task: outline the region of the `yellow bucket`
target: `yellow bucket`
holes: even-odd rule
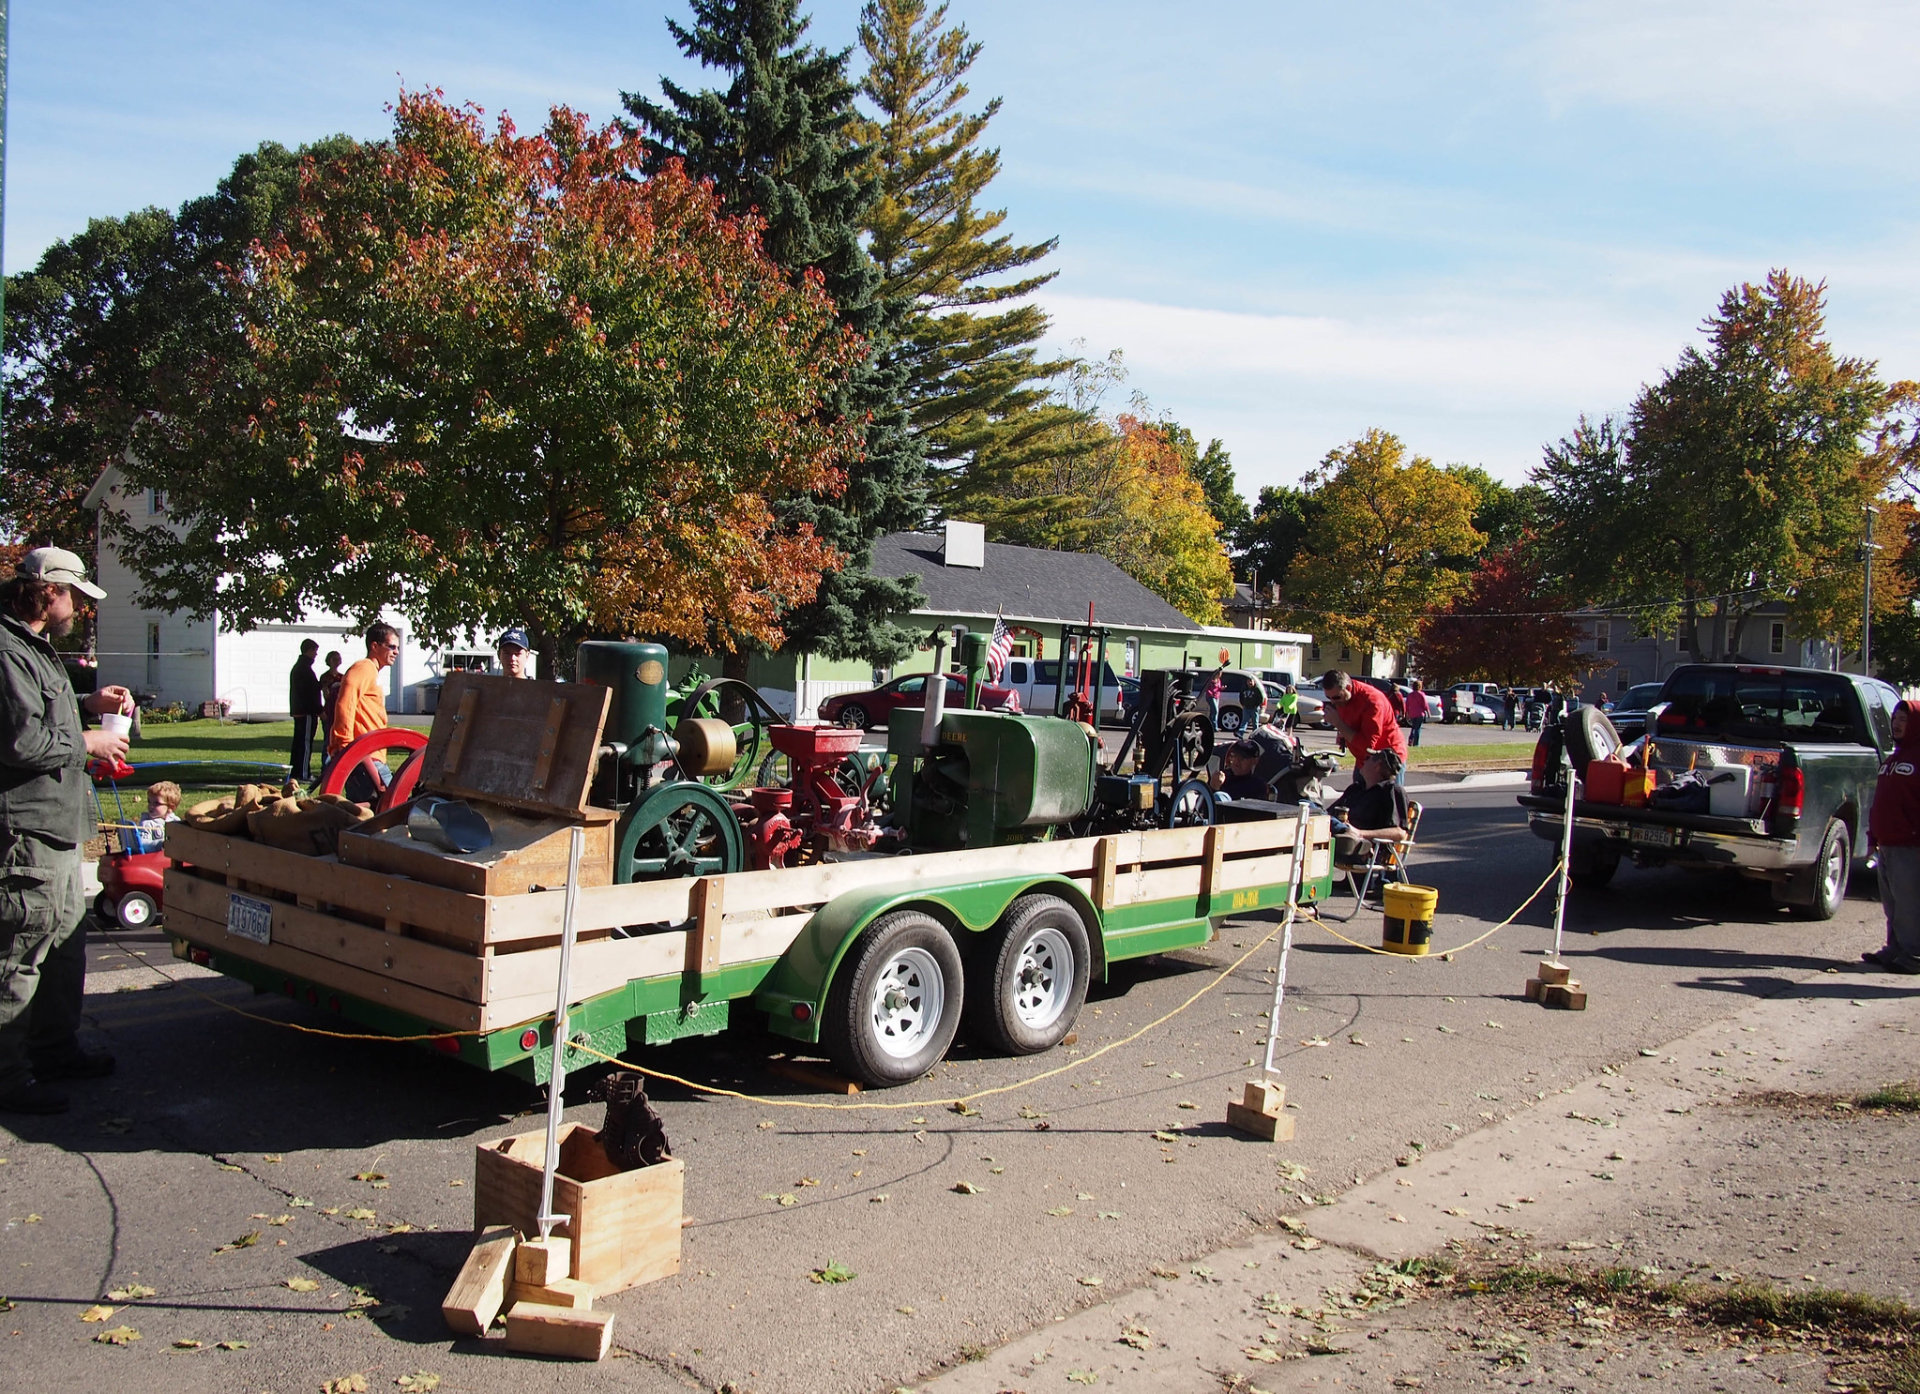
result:
[[[1382,947],[1389,951],[1409,955],[1425,955],[1429,952],[1433,918],[1437,908],[1438,894],[1435,888],[1392,882],[1385,887],[1383,898],[1384,917]]]

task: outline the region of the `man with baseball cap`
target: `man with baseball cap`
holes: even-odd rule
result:
[[[527,678],[526,659],[531,646],[528,634],[524,628],[515,626],[501,633],[497,646],[497,652],[504,675],[513,678]]]
[[[105,592],[87,580],[83,560],[68,550],[48,547],[30,551],[0,588],[0,1112],[45,1114],[65,1111],[69,1099],[54,1081],[100,1078],[113,1072],[113,1056],[84,1050],[78,1042],[86,968],[83,926],[87,908],[82,882],[82,844],[96,834],[95,808],[85,764],[91,759],[119,759],[128,749],[125,734],[81,728],[81,708],[96,715],[131,714],[134,699],[124,686],[108,686],[78,701],[52,639],[69,634],[83,601],[104,599]]]

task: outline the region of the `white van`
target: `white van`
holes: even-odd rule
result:
[[[1035,659],[1016,657],[1010,659],[997,683],[1014,689],[1018,694],[1022,710],[1027,713],[1050,715],[1054,712],[1061,664],[1058,659]],[[1111,666],[1103,663],[1099,677],[1102,687],[1099,698],[1101,722],[1125,724],[1119,680]]]

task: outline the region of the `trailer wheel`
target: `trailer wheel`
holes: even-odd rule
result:
[[[1075,1023],[1088,989],[1091,956],[1087,930],[1072,906],[1052,895],[1029,895],[1016,901],[998,930],[986,941],[979,965],[986,973],[985,990],[969,994],[969,1011],[975,1031],[1000,1052],[1015,1055],[1036,1054],[1057,1045]]]
[[[843,1073],[871,1086],[886,1087],[909,1082],[927,1073],[945,1054],[957,1029],[963,1005],[963,972],[958,949],[945,927],[923,911],[901,910],[880,917],[859,937],[843,962],[829,994],[823,1030],[832,1060]]]
[[[1850,838],[1845,824],[1840,819],[1830,819],[1824,835],[1818,860],[1808,872],[1812,880],[1810,901],[1794,905],[1795,912],[1801,919],[1826,920],[1833,917],[1844,901],[1848,884],[1851,854]]]

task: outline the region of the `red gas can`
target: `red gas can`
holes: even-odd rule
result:
[[[1629,767],[1625,761],[1614,757],[1589,761],[1585,776],[1585,800],[1593,803],[1617,805],[1622,803]]]

